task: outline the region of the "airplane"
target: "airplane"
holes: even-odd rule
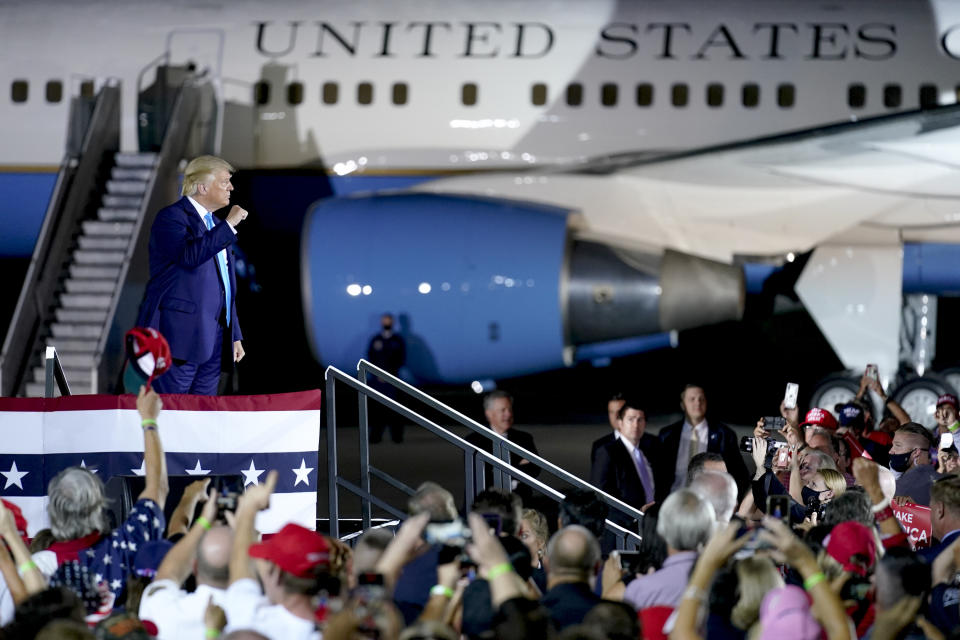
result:
[[[935,339],[936,297],[958,291],[956,187],[956,70],[960,52],[960,7],[948,0],[716,1],[675,0],[404,2],[231,2],[229,6],[175,1],[139,5],[109,0],[96,3],[37,2],[4,7],[2,85],[11,89],[0,105],[6,143],[0,151],[0,255],[28,255],[65,145],[71,94],[91,95],[111,77],[123,81],[123,148],[149,147],[154,120],[146,96],[160,84],[159,69],[190,66],[211,78],[216,93],[215,150],[247,173],[287,167],[316,167],[327,174],[334,197],[321,200],[306,214],[303,230],[302,303],[315,356],[342,369],[354,365],[382,311],[394,311],[411,346],[407,369],[413,381],[459,383],[537,372],[676,344],[676,331],[742,316],[746,292],[761,290],[769,274],[783,272],[845,366],[851,371],[876,362],[891,383],[905,360],[920,377],[901,384],[903,392],[920,390],[918,413],[947,385],[929,373]],[[849,378],[814,395],[823,405],[849,396]],[[903,337],[906,311],[915,325]]]

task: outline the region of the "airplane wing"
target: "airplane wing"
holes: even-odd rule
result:
[[[660,157],[634,160],[627,156],[590,161],[574,170],[470,175],[425,183],[416,189],[434,192],[483,194],[561,205],[579,213],[579,236],[647,248],[668,248],[728,262],[738,255],[772,255],[807,251],[828,241],[858,244],[914,242],[960,242],[960,106],[948,107],[883,117]]]

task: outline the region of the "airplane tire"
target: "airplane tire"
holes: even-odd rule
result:
[[[809,408],[818,407],[828,410],[837,417],[835,406],[839,404],[845,404],[855,397],[859,389],[859,380],[853,378],[845,373],[837,373],[826,377],[818,383],[811,397]]]
[[[957,394],[960,389],[960,366],[955,367],[950,367],[936,373],[946,380],[946,381],[952,389],[951,393]]]
[[[919,423],[932,430],[936,425],[934,414],[937,397],[953,390],[946,378],[934,373],[924,375],[911,378],[905,381],[894,390],[891,396],[907,413],[913,421]]]

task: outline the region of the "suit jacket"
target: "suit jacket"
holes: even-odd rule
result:
[[[725,424],[708,420],[708,452],[718,453],[723,457],[728,471],[736,481],[738,488],[738,496],[743,496],[750,487],[750,476],[739,448],[739,443],[735,432]],[[657,501],[659,502],[669,494],[675,478],[676,463],[683,427],[683,419],[660,430],[659,437],[661,444],[661,455],[660,476],[657,480]]]
[[[596,463],[591,469],[591,483],[609,494],[638,509],[654,500],[654,496],[647,496],[630,453],[621,441],[612,441],[597,451]],[[639,447],[649,463],[651,479],[657,482],[657,473],[654,467],[655,461],[659,459],[659,442],[656,437],[645,433],[640,440]]]
[[[218,221],[210,232],[186,196],[159,211],[152,226],[149,244],[150,276],[139,311],[137,325],[157,328],[168,341],[173,358],[193,362],[205,362],[217,349],[216,336],[218,323],[229,315],[232,341],[242,340],[236,309],[236,279],[232,246],[236,241],[236,235],[225,221]],[[225,314],[223,286],[216,254],[225,248],[228,254],[227,263],[232,294],[231,307]]]
[[[507,440],[538,455],[532,434],[511,427],[506,433]],[[489,453],[493,450],[492,441],[478,433],[471,433],[466,437],[466,441]],[[542,469],[533,465],[524,465],[518,468],[518,463],[523,457],[514,453],[510,453],[510,463],[532,477],[537,477]],[[487,488],[492,487],[492,468],[487,466],[486,476]]]
[[[601,602],[601,598],[592,591],[588,583],[584,582],[577,583],[561,583],[544,593],[540,601],[544,608],[548,611],[555,630],[559,632],[570,626],[582,623],[585,616],[595,605]]]
[[[614,430],[597,439],[592,443],[591,452],[591,471],[596,463],[597,451],[608,444],[617,440]]]

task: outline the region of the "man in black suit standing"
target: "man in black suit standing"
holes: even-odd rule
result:
[[[591,475],[592,484],[636,508],[642,510],[655,500],[656,485],[654,461],[659,459],[659,443],[656,437],[645,433],[646,423],[645,411],[641,407],[640,403],[633,399],[626,399],[618,414],[618,427],[620,438],[598,449]]]
[[[604,446],[619,439],[620,437],[618,428],[619,412],[625,401],[622,393],[617,392],[609,399],[607,404],[608,412],[608,420],[611,427],[612,431],[597,439],[592,443],[591,452],[591,474],[596,462],[597,451]]]
[[[484,412],[491,430],[501,436],[534,454],[538,454],[532,434],[513,428],[514,419],[513,412],[513,400],[510,394],[501,390],[495,390],[485,397],[483,403]],[[530,464],[528,460],[515,453],[510,453],[510,464],[531,476],[535,477],[539,475],[540,468]],[[471,433],[465,440],[490,454],[493,449],[491,440],[478,433]],[[488,487],[492,486],[492,472],[488,467],[486,475]]]
[[[684,419],[661,429],[659,434],[662,458],[661,473],[657,480],[657,497],[660,501],[675,490],[684,487],[688,465],[691,459],[699,453],[712,452],[720,454],[723,458],[728,471],[736,480],[740,496],[749,488],[749,474],[741,454],[736,434],[731,428],[719,422],[706,420],[707,402],[703,388],[688,383],[681,394],[681,404],[684,414]]]

